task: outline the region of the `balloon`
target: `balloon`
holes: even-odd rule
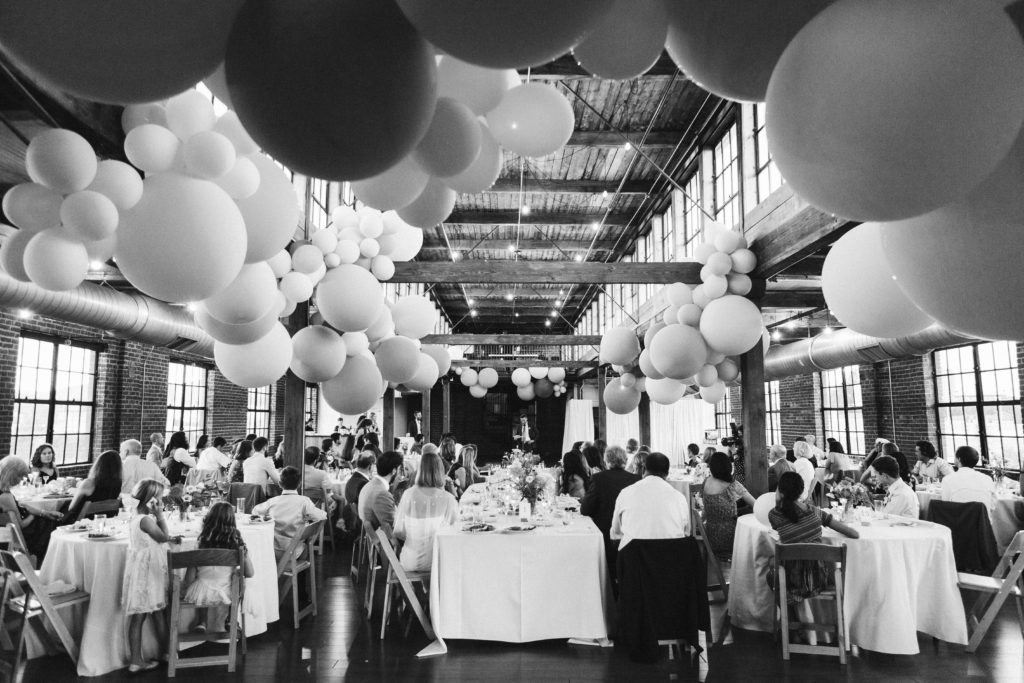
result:
[[[663,321],[658,321],[656,322],[652,322],[648,328],[644,336],[644,347],[649,349],[651,341],[656,333],[667,326]]]
[[[313,283],[308,275],[301,272],[294,271],[286,274],[281,280],[279,286],[281,292],[285,294],[291,301],[300,302],[308,301],[313,295],[314,287]]]
[[[747,295],[752,289],[752,281],[749,276],[742,274],[730,274],[726,276],[727,282],[727,289],[728,293],[743,296]]]
[[[724,398],[727,390],[723,382],[719,381],[708,387],[703,387],[700,391],[701,398],[706,402],[712,404],[717,404]]]
[[[1024,44],[1016,27],[998,4],[971,0],[948,0],[938,12],[931,0],[910,0],[894,3],[883,0],[856,0],[833,3],[805,26],[787,47],[771,77],[767,98],[767,129],[770,154],[795,193],[822,210],[863,221],[889,221],[915,216],[959,200],[984,180],[1008,153],[1024,121],[1024,82],[1015,77],[1024,69]],[[949,64],[956,64],[956,77],[950,79]]]
[[[439,98],[451,98],[465,104],[474,114],[484,115],[496,107],[509,87],[506,70],[491,69],[467,63],[449,55],[441,56],[438,65],[438,74],[437,93]]]
[[[756,266],[757,260],[753,252],[750,249],[742,248],[735,251],[730,255],[732,263],[732,270],[737,273],[742,274],[747,274],[754,270]]]
[[[430,174],[442,178],[456,175],[466,170],[476,160],[481,148],[481,135],[480,126],[472,110],[463,103],[448,97],[439,97],[430,126],[412,156],[422,168]]]
[[[438,376],[441,377],[447,375],[451,367],[451,358],[446,347],[438,345],[422,345],[420,351],[433,358],[438,368]]]
[[[383,172],[372,177],[354,182],[352,188],[355,196],[368,205],[381,210],[400,209],[410,204],[421,194],[429,180],[429,176],[416,161],[412,154]]]
[[[356,356],[348,359],[339,374],[333,378],[320,384],[321,395],[329,406],[343,415],[358,415],[367,411],[375,406],[379,397],[383,379],[373,360],[363,356]]]
[[[1018,285],[1024,284],[1024,273],[1019,266],[1020,232],[1024,214],[1024,198],[1020,191],[1024,177],[1024,138],[1022,134],[1011,153],[994,173],[963,200],[917,218],[881,225],[881,247],[874,260],[887,262],[899,287],[911,301],[946,327],[966,335],[986,339],[1024,339],[1024,303],[1016,294]],[[877,268],[877,263],[864,263],[861,268]],[[845,317],[837,312],[837,316],[845,323]]]
[[[712,365],[705,365],[695,374],[695,379],[697,384],[702,387],[708,387],[719,381],[719,377],[716,367]]]
[[[331,326],[344,332],[351,332],[367,330],[381,314],[384,302],[384,290],[371,273],[355,265],[343,264],[329,271],[317,287],[315,298],[317,308]]]
[[[260,179],[259,171],[250,159],[244,157],[238,157],[235,161],[234,165],[226,174],[215,180],[216,184],[222,188],[234,199],[245,199],[252,196],[259,189]]]
[[[709,257],[713,254],[717,252],[717,248],[714,245],[713,241],[704,241],[697,245],[694,250],[694,257],[700,264],[706,264]]]
[[[674,379],[666,378],[659,379],[653,378],[648,378],[646,385],[646,389],[651,401],[663,405],[670,405],[676,402],[682,398],[685,390],[684,384]]]
[[[666,377],[678,380],[686,379],[692,376],[706,363],[708,350],[703,337],[696,329],[683,325],[669,325],[654,335],[650,349],[650,359],[656,369]]]
[[[716,366],[725,360],[726,360],[726,356],[724,353],[720,353],[710,348],[708,349],[707,364]]]
[[[127,105],[122,111],[121,122],[123,132],[128,133],[136,127],[149,123],[167,127],[166,110],[161,102],[147,102],[147,103]]]
[[[517,387],[517,395],[521,401],[533,401],[536,397],[536,393],[532,382],[522,387]]]
[[[732,260],[729,254],[722,251],[717,251],[709,256],[706,263],[706,267],[709,272],[715,275],[725,276],[732,269]]]
[[[536,381],[534,385],[534,392],[536,397],[544,399],[549,398],[554,394],[554,387],[550,380],[546,378],[541,378]]]
[[[29,241],[38,233],[26,230],[17,230],[6,238],[0,248],[0,265],[6,273],[16,280],[23,282],[32,282],[24,267],[24,253]]]
[[[699,326],[700,318],[702,314],[702,309],[694,303],[684,305],[680,308],[677,314],[676,319],[678,323],[695,327]]]
[[[707,278],[701,287],[705,296],[709,299],[713,300],[725,295],[728,290],[729,282],[727,278],[723,276],[713,275]]]
[[[210,315],[202,302],[196,302],[193,315],[196,323],[214,339],[227,344],[239,345],[252,343],[265,336],[277,323],[280,311],[280,305],[279,301],[273,301],[259,319],[253,322],[238,324],[230,324],[219,320]]]
[[[565,369],[560,367],[552,367],[548,369],[547,377],[555,385],[561,384],[565,380],[566,374]]]
[[[316,271],[323,263],[323,252],[316,246],[312,244],[304,244],[295,249],[292,255],[292,268],[296,271],[303,273],[310,274]]]
[[[675,323],[677,319],[678,309],[674,306],[670,304],[661,314],[661,318],[662,324],[666,325]]]
[[[94,179],[97,169],[97,162],[95,153],[87,140],[80,135],[69,130],[61,129],[51,129],[42,131],[33,137],[26,150],[25,165],[29,176],[33,181],[63,194],[68,194],[85,189]],[[7,23],[9,16],[4,16],[5,21],[0,23]]]
[[[777,503],[777,497],[775,492],[767,492],[759,496],[755,501],[753,509],[753,513],[756,519],[762,523],[766,527],[770,527],[769,515],[770,511],[776,507]]]
[[[276,278],[281,278],[292,269],[292,261],[291,256],[287,250],[283,249],[265,261],[271,268]]]
[[[475,161],[462,172],[444,179],[444,184],[459,193],[475,194],[486,190],[493,186],[500,174],[502,165],[502,151],[485,122],[479,122],[481,138],[480,151]]]
[[[350,357],[362,354],[368,351],[369,345],[369,340],[366,334],[362,332],[346,332],[341,336],[346,348],[346,355]]]
[[[645,348],[641,353],[639,357],[639,368],[644,374],[646,376],[652,379],[661,379],[665,376],[656,369],[650,359],[650,352],[649,348]]]
[[[732,360],[727,359],[716,365],[717,374],[718,378],[724,382],[730,382],[736,379],[739,375],[739,368],[736,363]]]
[[[414,339],[419,339],[428,334],[433,330],[436,324],[438,314],[432,302],[426,296],[407,296],[399,299],[395,304],[392,313],[397,333]]]
[[[187,139],[184,144],[184,158],[188,173],[197,177],[213,180],[221,178],[234,168],[236,161],[236,152],[234,147],[226,137],[213,131],[204,131],[196,134]]]
[[[628,372],[621,375],[620,380],[623,386],[629,388],[633,388],[636,383],[636,376]]]
[[[312,245],[318,248],[323,255],[332,253],[337,247],[338,239],[333,230],[327,229],[321,229],[316,232],[309,238]]]
[[[77,287],[85,278],[88,272],[89,260],[85,247],[80,243],[68,239],[56,229],[47,229],[32,236],[25,247],[23,256],[24,270],[33,283],[44,289],[52,291],[65,291]]]
[[[342,264],[354,264],[360,257],[360,253],[359,244],[351,240],[339,240],[339,241],[334,253],[338,256]]]
[[[203,301],[207,312],[216,319],[229,324],[242,324],[256,321],[264,315],[270,305],[277,300],[277,284],[270,266],[264,263],[243,266],[237,277],[225,288]],[[288,297],[293,301],[302,300],[298,297]]]
[[[540,379],[547,376],[547,367],[538,366],[536,367],[530,367],[529,370],[532,379]]]
[[[844,325],[859,333],[880,337],[899,337],[925,329],[934,321],[916,306],[900,287],[886,257],[881,237],[882,225],[875,223],[865,223],[856,227],[841,237],[830,249],[822,269],[822,290],[830,310]],[[969,232],[966,225],[958,229]]]
[[[463,385],[468,387],[475,386],[478,380],[478,374],[473,368],[465,368],[460,376],[460,380]]]
[[[710,348],[727,355],[738,355],[750,350],[759,340],[763,326],[760,311],[755,304],[746,298],[734,295],[727,295],[709,303],[704,310],[700,320],[700,332]]]
[[[402,336],[394,336],[382,341],[374,354],[383,378],[398,383],[406,383],[414,377],[419,367],[419,350],[412,340]]]
[[[487,389],[479,385],[474,385],[469,388],[469,393],[475,398],[481,398],[485,397],[488,391]]]
[[[136,167],[149,174],[154,174],[166,172],[174,166],[181,143],[177,137],[165,127],[153,124],[144,124],[130,130],[125,139],[124,148],[127,159]]]
[[[183,142],[202,132],[212,131],[217,119],[211,100],[196,90],[189,89],[167,100],[165,107],[167,122],[167,127]]]
[[[635,333],[631,328],[623,327],[615,327],[606,330],[601,340],[600,349],[600,357],[602,361],[610,363],[624,365],[632,362],[640,354],[640,345]]]
[[[235,147],[238,156],[250,156],[259,152],[261,148],[249,135],[234,111],[227,111],[219,118],[214,126],[213,130],[229,139]]]
[[[668,34],[668,0],[616,0],[611,9],[584,40],[577,45],[573,51],[575,57],[584,70],[598,77],[608,79],[631,79],[644,73],[659,59]]]
[[[143,191],[143,182],[137,171],[127,164],[114,160],[105,160],[98,163],[96,175],[87,189],[101,194],[108,198],[118,210],[126,210],[132,207],[141,199]]]
[[[104,195],[90,190],[83,190],[67,196],[62,203],[60,211],[61,222],[69,234],[82,241],[96,241],[105,239],[112,236],[118,225],[119,215],[117,208],[111,200]]]
[[[513,370],[511,374],[511,379],[514,385],[518,387],[524,387],[530,384],[532,380],[530,371],[526,368],[519,367]]]
[[[569,141],[575,126],[575,117],[569,101],[553,86],[542,83],[527,83],[509,90],[498,106],[487,115],[487,122],[494,137],[501,145],[518,154],[529,157],[542,157],[558,151]]]
[[[287,331],[280,323],[276,323],[265,336],[254,342],[242,345],[229,345],[219,341],[214,342],[214,356],[217,367],[228,380],[237,385],[251,388],[266,386],[275,382],[287,371],[292,359],[292,343]]]
[[[621,382],[620,378],[615,378],[606,385],[603,395],[606,408],[613,413],[623,415],[633,412],[639,405],[641,396],[639,391],[634,388],[625,387]]]
[[[408,155],[425,134],[434,111],[436,92],[436,72],[433,52],[393,3],[374,0],[298,0],[284,4],[269,0],[257,0],[244,5],[232,31],[225,60],[226,79],[234,106],[247,131],[270,155],[292,169],[310,176],[333,180],[356,180],[380,174]]]
[[[490,389],[497,385],[499,378],[496,369],[487,367],[489,368],[484,368],[479,371],[477,380],[478,384],[486,389]]]
[[[432,386],[436,383],[440,375],[439,369],[437,364],[433,357],[424,353],[420,353],[418,369],[414,377],[405,384],[410,388],[415,391],[425,392],[430,390]]]
[[[234,109],[227,86],[223,61],[214,70],[203,79],[203,83],[218,100],[230,109]]]
[[[783,51],[800,29],[828,4],[831,0],[777,0],[771,3],[750,2],[746,0],[717,0],[711,3],[684,0],[668,2],[670,21],[666,47],[673,60],[685,74],[704,89],[727,99],[743,101],[763,101],[773,69]]]
[[[391,279],[395,273],[395,267],[394,262],[388,257],[383,255],[379,255],[374,257],[371,263],[371,271],[376,278],[381,281],[386,281]]]
[[[715,237],[714,242],[717,250],[728,255],[731,254],[742,247],[746,248],[746,240],[741,234],[732,230],[721,230]]]
[[[335,331],[323,326],[311,326],[300,329],[292,338],[293,358],[291,365],[292,371],[306,382],[319,382],[326,381],[336,376],[342,369],[346,361],[346,348],[342,339]]]
[[[455,204],[456,196],[455,191],[449,188],[436,178],[431,178],[420,195],[411,203],[397,211],[399,217],[409,225],[424,228],[432,228],[449,216]]]
[[[382,235],[381,240],[381,252],[396,262],[410,261],[417,255],[423,244],[423,229],[404,226],[398,233]],[[402,220],[396,216],[395,220]]]
[[[220,188],[210,182],[172,174],[161,174],[145,179],[143,197],[135,207],[121,214],[115,257],[118,267],[129,281],[141,291],[164,301],[183,302],[204,300],[227,287],[239,273],[243,264],[246,245],[245,225],[237,206]]]
[[[3,197],[2,206],[3,212],[13,224],[24,230],[37,231],[60,225],[60,211],[63,199],[60,193],[38,183],[21,183],[11,188]]]
[[[378,341],[394,334],[394,324],[390,308],[386,305],[381,307],[380,312],[371,325],[367,328],[365,333],[369,340],[374,341]]]
[[[711,300],[705,291],[702,285],[695,287],[692,293],[695,305],[702,310],[707,307]]]
[[[236,201],[244,219],[249,242],[245,258],[247,264],[265,260],[287,245],[294,233],[298,224],[299,213],[295,190],[290,180],[274,162],[261,153],[248,157],[258,170],[260,177],[258,189],[252,196]]]
[[[380,253],[380,245],[378,241],[370,238],[365,238],[359,242],[360,255],[365,258],[371,259]]]
[[[612,0],[522,0],[483,3],[472,0],[398,0],[398,4],[416,27],[429,41],[444,52],[467,62],[493,68],[515,68],[543,64],[567,52],[591,31],[612,7]]]
[[[670,305],[679,308],[687,304],[692,303],[692,293],[691,288],[687,285],[682,283],[676,282],[665,287],[665,293]]]

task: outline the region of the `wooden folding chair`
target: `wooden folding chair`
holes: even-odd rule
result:
[[[297,629],[302,618],[308,614],[317,615],[316,572],[314,560],[314,544],[317,535],[325,524],[325,520],[319,520],[305,526],[290,542],[285,552],[279,559],[277,570],[279,581],[284,586],[280,593],[280,602],[284,601],[290,591],[292,593],[294,625]],[[310,604],[300,610],[298,593],[299,583],[299,574],[305,570],[308,576]]]
[[[383,569],[381,558],[382,554],[379,540],[370,524],[363,524],[364,544],[366,548],[367,566],[367,583],[364,594],[364,606],[368,618],[372,618],[373,600],[378,571]]]
[[[424,580],[429,581],[429,573],[409,575],[402,567],[388,534],[384,527],[376,530],[374,535],[377,540],[377,544],[389,564],[389,577],[393,575],[395,581],[401,588],[405,598],[427,636],[430,641],[436,641],[436,636],[429,619],[424,608],[415,592],[414,583],[418,582],[425,586]],[[389,610],[387,592],[381,634],[382,639],[387,622]],[[386,591],[390,592],[391,588],[390,579]]]
[[[352,537],[352,544],[350,568],[350,577],[356,582],[358,582],[361,570],[362,564],[366,554],[366,544],[363,536],[362,523],[358,515],[357,504],[353,502],[347,505],[350,512],[353,526],[351,531]]]
[[[0,551],[0,565],[10,570],[20,573],[24,579],[19,587],[21,594],[11,599],[8,605],[11,611],[16,614],[21,614],[44,643],[50,640],[45,624],[47,620],[74,664],[77,664],[79,649],[59,611],[63,609],[88,602],[91,596],[88,592],[79,590],[52,596],[47,595],[45,588],[28,556],[19,552]]]
[[[234,672],[236,667],[237,647],[240,641],[243,657],[246,652],[245,614],[242,608],[245,584],[244,576],[245,550],[240,548],[236,550],[224,549],[205,549],[182,552],[168,551],[168,571],[171,588],[168,654],[168,677],[175,677],[177,668],[210,666],[227,664],[227,672]],[[178,570],[211,566],[231,568],[230,588],[229,627],[227,632],[218,630],[208,632],[179,634],[178,629],[182,604],[193,604],[182,601],[182,576]],[[179,655],[178,643],[217,641],[225,639],[229,640],[227,655],[184,658]]]
[[[306,495],[318,508],[328,514],[328,522],[330,519],[330,510],[329,499],[325,496],[322,488],[309,488],[303,490],[303,495]],[[333,552],[335,549],[335,543],[332,528],[325,524],[317,538],[316,547],[317,553],[323,555],[325,537],[330,544]]]
[[[11,609],[10,601],[23,593],[21,586],[21,575],[7,567],[0,566],[0,636],[0,644],[3,648],[0,652],[0,680],[16,682],[22,679],[22,656],[24,652],[24,629],[26,622],[26,611],[15,611]]]
[[[844,597],[844,583],[846,556],[846,546],[841,544],[837,546],[813,543],[783,544],[775,545],[775,563],[778,586],[775,595],[781,627],[783,658],[788,661],[791,653],[838,655],[841,664],[846,664],[847,652],[847,638],[845,630]],[[836,604],[837,624],[829,624],[790,620],[787,597],[788,591],[785,563],[794,561],[820,561],[834,567],[835,588],[820,592],[815,598],[832,599]],[[811,630],[835,634],[837,645],[819,645],[795,644],[790,642],[790,633],[794,630]]]
[[[958,585],[962,589],[980,593],[968,614],[968,624],[971,634],[966,651],[972,653],[977,650],[1005,601],[1011,595],[1015,598],[1021,632],[1024,637],[1024,531],[1018,531],[1011,541],[992,575],[988,576],[966,573],[958,573]]]
[[[94,501],[86,502],[81,509],[76,520],[91,519],[97,514],[116,515],[121,506],[121,498],[117,498],[100,501]]]
[[[13,552],[18,552],[22,553],[28,557],[32,563],[33,567],[37,566],[37,559],[28,550],[27,545],[20,526],[14,523],[8,523],[0,528],[0,544],[6,545],[6,550]]]
[[[396,584],[400,584],[395,567],[398,562],[395,547],[392,530],[388,524],[383,524],[377,532],[383,532],[383,537],[386,538],[391,550],[390,555],[387,551],[388,549],[382,541],[380,547],[388,566],[385,583],[385,590],[380,637],[384,639],[392,608],[393,589]],[[404,571],[408,580],[412,585],[418,584],[422,587],[425,595],[430,581],[430,571],[416,572]],[[407,623],[406,634],[411,623]]]
[[[228,495],[228,502],[234,506],[238,498],[245,498],[245,510],[239,512],[245,512],[250,513],[255,506],[265,501],[268,498],[266,492],[262,486],[257,484],[235,483],[230,484]]]

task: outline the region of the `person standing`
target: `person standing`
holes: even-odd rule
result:
[[[161,465],[163,458],[163,453],[165,444],[165,440],[163,434],[154,432],[150,436],[151,445],[146,455],[146,460],[159,466]]]
[[[411,436],[415,440],[419,439],[423,434],[422,413],[419,409],[414,412],[413,418],[409,422],[407,427],[406,436]]]
[[[520,422],[515,427],[513,431],[513,440],[519,448],[526,452],[531,452],[534,450],[536,441],[538,436],[536,428],[530,425],[528,417],[526,413],[520,414]]]

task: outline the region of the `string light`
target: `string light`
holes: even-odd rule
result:
[[[578,254],[575,257],[575,261],[578,262],[582,262],[583,258],[582,255]]]
[[[469,314],[473,317],[477,317],[478,313],[476,309],[472,309]]]
[[[514,295],[510,292],[509,292],[505,294],[505,298],[507,301],[511,301],[514,299]]]
[[[531,209],[529,205],[524,204],[521,209],[522,216],[523,215],[529,215],[531,211]]]
[[[545,320],[545,325],[546,327],[550,327],[551,325],[551,321],[549,320]]]
[[[452,251],[451,253],[451,257],[453,261],[458,261],[461,257],[461,256],[460,252],[456,251]]]
[[[27,319],[31,318],[33,314],[31,310],[27,309],[19,309],[18,313],[18,317],[22,319]]]

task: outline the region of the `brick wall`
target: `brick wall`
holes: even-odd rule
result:
[[[779,380],[780,422],[783,444],[790,448],[795,439],[810,433],[818,435],[822,433],[820,382],[817,374],[788,377]]]

